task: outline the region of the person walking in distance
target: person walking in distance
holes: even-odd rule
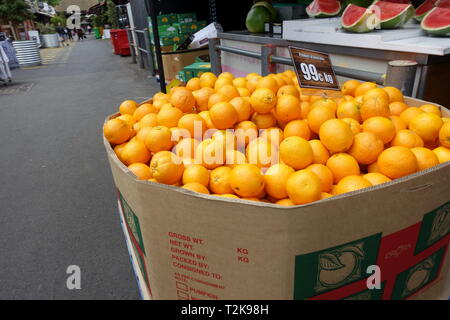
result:
[[[78,41],[82,41],[84,37],[84,34],[82,29],[80,28],[81,29],[77,29],[77,31]]]
[[[58,26],[56,28],[56,32],[58,33],[61,43],[62,46],[69,46],[69,44],[65,41],[68,40],[68,36],[65,28],[61,26],[61,23],[58,23]]]
[[[71,29],[67,27],[65,29],[68,36],[68,38],[72,43],[73,39],[73,34]]]

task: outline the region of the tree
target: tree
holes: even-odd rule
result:
[[[47,4],[54,7],[58,5],[61,1],[62,0],[45,0],[45,2],[49,3]]]
[[[30,10],[29,4],[24,1],[26,0],[0,0],[0,19],[7,20],[5,21],[22,22],[32,18],[33,16]]]
[[[116,5],[111,1],[113,0],[108,0],[107,3],[107,10],[106,14],[108,18],[107,18],[111,27],[111,28],[115,29],[118,28],[117,14],[116,9]]]

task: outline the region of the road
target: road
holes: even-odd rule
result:
[[[121,101],[127,99],[141,100],[154,94],[158,88],[155,80],[151,79],[128,58],[112,55],[110,41],[90,39],[56,51],[46,61],[46,65],[26,70],[13,70],[14,85],[6,89],[0,89],[0,246],[0,299],[139,299],[138,290],[126,248],[117,210],[116,194],[101,136],[103,122],[106,116],[117,111]],[[67,267],[75,264],[81,269],[81,290],[67,290]]]

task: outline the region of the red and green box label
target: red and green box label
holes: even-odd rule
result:
[[[294,299],[363,299],[367,300],[390,299],[402,299],[410,297],[433,283],[438,277],[441,271],[450,238],[449,234],[450,226],[450,202],[448,202],[423,216],[423,221],[392,234],[383,237],[381,233],[376,234],[334,247],[319,251],[295,256]],[[380,267],[381,277],[381,284],[380,289],[368,289],[366,282],[371,273],[367,273],[367,267],[374,265]]]

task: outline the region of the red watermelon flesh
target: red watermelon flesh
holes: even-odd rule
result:
[[[411,1],[409,0],[386,0],[387,2],[396,3],[407,4],[411,4]]]
[[[377,2],[373,4],[377,6],[381,9],[381,14],[380,18],[382,22],[390,19],[396,16],[401,13],[401,12],[407,8],[408,4],[398,3],[394,3],[386,1],[377,1]]]
[[[425,0],[425,2],[420,5],[415,11],[415,13],[414,15],[416,19],[420,21],[427,12],[428,12],[435,7],[435,4],[439,1],[437,0]]]
[[[346,10],[344,15],[342,17],[342,24],[346,26],[350,26],[357,22],[366,12],[368,8],[366,8],[351,4]]]
[[[437,7],[442,8],[450,8],[450,0],[438,0],[438,2],[436,4]]]
[[[311,17],[329,17],[334,16],[339,14],[341,7],[341,3],[337,0],[315,0],[306,8],[307,14]]]
[[[436,7],[429,12],[423,19],[421,23],[421,27],[426,31],[431,34],[445,36],[450,36],[450,8],[444,8]]]

